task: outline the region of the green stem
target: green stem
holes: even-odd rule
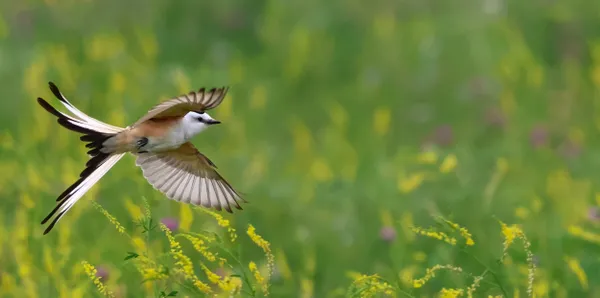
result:
[[[240,260],[230,252],[228,250],[221,248],[221,250],[229,255],[238,265],[242,274],[240,275],[242,276],[244,281],[251,290],[252,297],[256,297],[256,292],[254,288],[252,286],[250,282],[244,269],[244,267]]]
[[[497,274],[497,273],[492,270],[484,263],[478,258],[475,256],[467,252],[463,249],[461,249],[461,251],[470,256],[477,262],[481,265],[487,269],[483,272],[481,276],[484,276],[488,272],[492,275],[498,286],[504,295],[505,297],[509,297],[507,292],[501,282]]]
[[[146,256],[148,259],[152,259],[150,257],[150,231],[151,233],[150,226],[149,227],[146,231]],[[158,291],[158,287],[156,282],[153,282],[154,293],[157,298],[159,293]],[[151,225],[151,218],[147,220],[149,220],[149,225]]]
[[[397,275],[400,272],[393,260],[391,253],[391,249],[388,249],[388,255],[389,263],[393,272],[396,285],[397,289],[397,291],[408,297],[414,298],[415,297],[408,292],[402,289],[401,285],[400,280]]]
[[[416,297],[410,294],[410,293],[403,290],[399,288],[398,287],[398,292],[402,293],[404,296],[414,298]]]
[[[498,277],[496,274],[492,273],[492,275],[496,281],[500,289],[505,297],[509,297],[507,291],[505,290]]]

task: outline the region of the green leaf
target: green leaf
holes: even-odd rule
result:
[[[127,260],[132,259],[139,257],[139,254],[138,254],[134,252],[128,252],[128,256],[123,260]]]

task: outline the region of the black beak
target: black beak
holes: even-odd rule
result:
[[[217,120],[212,120],[208,123],[211,125],[220,124],[221,122]]]

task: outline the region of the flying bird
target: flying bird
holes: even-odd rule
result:
[[[233,208],[242,209],[239,202],[246,202],[230,184],[217,172],[215,164],[207,157],[198,151],[189,140],[209,127],[221,123],[206,112],[218,106],[227,94],[228,87],[207,89],[203,88],[167,100],[154,106],[142,117],[130,126],[123,128],[114,126],[95,119],[82,112],[69,102],[54,83],[49,82],[50,90],[73,116],[60,112],[41,97],[36,100],[47,111],[56,117],[59,124],[72,131],[82,134],[80,140],[87,144],[89,158],[85,168],[80,174],[80,178],[58,196],[56,207],[41,221],[42,226],[52,219],[45,230],[44,235],[51,231],[56,224],[91,187],[96,183],[128,152],[136,157],[136,165],[141,168],[143,176],[155,188],[172,200],[219,210],[224,209],[231,213]]]

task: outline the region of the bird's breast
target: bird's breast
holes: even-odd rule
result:
[[[142,148],[139,149],[150,152],[158,152],[177,148],[182,144],[186,142],[185,133],[180,121],[177,119],[163,119],[159,120],[151,120],[141,124],[130,132],[132,142],[143,137],[148,138],[147,144]]]
[[[175,127],[165,133],[165,134],[149,138],[149,144],[148,151],[160,151],[173,149],[177,148],[187,141],[183,129],[180,127]]]

